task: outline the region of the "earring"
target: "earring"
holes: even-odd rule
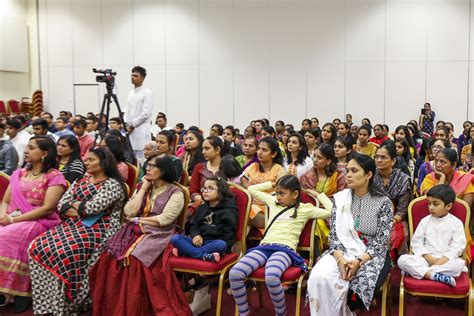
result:
[[[42,157],[41,159],[43,164],[44,162],[44,158],[46,157]]]

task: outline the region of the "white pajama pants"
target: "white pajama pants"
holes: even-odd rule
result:
[[[416,279],[423,279],[425,275],[429,270],[435,273],[441,273],[450,276],[454,277],[458,277],[462,272],[466,272],[468,271],[464,260],[459,258],[453,259],[448,260],[445,264],[441,265],[437,265],[429,266],[427,261],[423,257],[409,254],[401,255],[398,261],[398,265],[400,269],[404,271],[411,276]]]

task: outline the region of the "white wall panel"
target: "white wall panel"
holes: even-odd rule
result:
[[[345,62],[345,15],[340,13],[345,12],[345,0],[322,0],[308,3],[308,11],[310,16],[308,19],[308,52],[309,64],[330,60],[334,60],[341,62]]]
[[[356,0],[354,1],[347,1],[346,22],[346,61],[383,61],[385,52],[385,0]]]
[[[474,63],[473,61],[469,61],[469,81],[468,94],[469,92],[468,99],[469,99],[467,111],[467,120],[469,120],[474,121],[474,71],[473,73],[474,67]]]
[[[268,46],[270,30],[269,27],[269,16],[270,0],[253,1],[247,0],[241,1],[234,1],[234,31],[235,29],[234,61],[236,64],[247,63],[254,63],[259,64],[268,62],[269,50]]]
[[[235,64],[234,85],[234,101],[235,113],[234,124],[243,130],[246,126],[248,126],[251,120],[267,117],[268,118],[270,114],[269,109],[269,72],[268,65],[264,64],[255,65],[241,64]]]
[[[174,0],[172,1],[166,1],[166,62],[169,64],[198,64],[198,5],[198,1],[186,0]]]
[[[324,122],[328,122],[337,117],[343,118],[344,114],[344,63],[342,62],[332,61],[334,62],[321,62],[311,64],[308,68],[308,77],[307,84],[308,88],[307,101],[307,114],[308,118],[317,117],[321,123],[321,127]]]
[[[102,20],[103,32],[102,36],[104,56],[104,64],[123,65],[129,65],[133,64],[133,49],[134,45],[133,32],[132,0],[102,0]]]
[[[171,65],[167,67],[167,114],[169,123],[172,124],[179,122],[183,123],[187,126],[200,124],[199,119],[199,106],[198,67],[191,65]]]
[[[388,61],[426,61],[426,24],[427,22],[425,1],[421,0],[416,1],[402,0],[387,0],[386,27],[386,56]]]
[[[384,118],[383,116],[384,108],[384,63],[380,62],[367,62],[365,63],[347,63],[346,68],[346,113],[351,113],[353,117],[353,122],[360,123],[361,119],[368,116],[374,122],[382,122]]]
[[[305,65],[308,59],[308,9],[309,7],[305,1],[297,0],[288,1],[280,0],[272,1],[270,6],[269,27],[271,31],[269,34],[269,60],[271,64],[292,64]]]
[[[158,112],[167,112],[166,99],[166,66],[162,65],[149,65],[143,64],[147,71],[147,76],[143,85],[147,87],[152,91],[154,99],[154,105],[152,115],[152,121],[154,122]],[[170,124],[173,122],[169,122]]]
[[[426,6],[427,12],[427,59],[430,61],[445,61],[468,60],[469,18],[469,0],[433,0],[428,2]]]
[[[200,68],[200,75],[199,79],[200,85],[200,121],[201,127],[208,130],[213,123],[219,123],[224,126],[233,124],[234,109],[233,102],[233,70],[225,65],[202,65]]]
[[[86,0],[82,1],[71,1],[71,12],[74,12],[74,17],[71,21],[72,29],[72,39],[74,64],[79,66],[88,65],[97,65],[103,63],[102,36],[102,27],[101,4],[100,0]]]
[[[433,111],[435,111],[437,120],[451,121],[455,126],[456,132],[460,132],[460,128],[467,114],[467,96],[468,88],[467,81],[468,75],[467,71],[468,61],[464,62],[429,62],[427,66],[427,92],[426,101],[431,103]]]
[[[133,38],[134,60],[134,64],[166,64],[165,49],[165,8],[164,6],[165,0],[133,0]]]
[[[306,104],[307,97],[306,90],[306,77],[307,75],[305,67],[298,67],[298,65],[274,65],[270,70],[270,118],[271,122],[282,119],[287,123],[295,124],[295,126],[299,126],[302,119],[306,117],[307,113]]]
[[[233,22],[233,2],[230,0],[201,0],[199,4],[199,63],[204,64],[223,63],[232,64],[233,60],[234,37]]]
[[[425,81],[426,67],[425,62],[388,62],[386,65],[386,81],[385,104],[385,123],[389,125],[391,130],[394,130],[398,125],[407,123],[411,119],[417,120],[420,114],[420,110],[425,102],[425,89],[424,85]]]
[[[48,66],[59,66],[72,65],[73,61],[72,36],[72,30],[70,4],[70,0],[47,0],[46,31],[47,36],[48,60]]]
[[[74,112],[73,99],[73,79],[71,66],[57,66],[51,67],[50,65],[49,70],[49,102],[45,104],[47,108],[52,109],[56,109],[55,114],[62,110]]]

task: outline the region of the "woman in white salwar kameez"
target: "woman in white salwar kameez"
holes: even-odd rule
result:
[[[332,214],[330,236],[330,249],[325,252],[312,270],[308,283],[308,296],[310,304],[311,315],[337,316],[342,315],[354,315],[353,311],[363,308],[368,310],[374,297],[380,289],[391,268],[391,261],[388,255],[390,236],[393,221],[392,204],[388,196],[373,186],[373,176],[376,170],[374,161],[370,157],[360,154],[354,154],[347,166],[346,180],[349,188],[334,195],[335,205]]]

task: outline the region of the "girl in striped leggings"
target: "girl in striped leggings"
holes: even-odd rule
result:
[[[300,235],[308,219],[327,218],[331,215],[332,203],[323,193],[316,196],[325,209],[317,208],[311,204],[304,204],[300,203],[301,188],[298,179],[291,175],[285,175],[278,180],[275,187],[276,195],[272,195],[265,192],[272,189],[272,182],[267,182],[248,187],[250,194],[267,205],[269,210],[269,214],[265,233],[259,246],[251,249],[246,254],[230,271],[229,277],[231,289],[239,311],[239,315],[248,315],[250,311],[245,284],[245,279],[261,266],[265,266],[265,281],[275,308],[275,315],[286,315],[286,306],[283,288],[280,279],[285,270],[293,265],[306,270],[305,262],[296,251]]]

